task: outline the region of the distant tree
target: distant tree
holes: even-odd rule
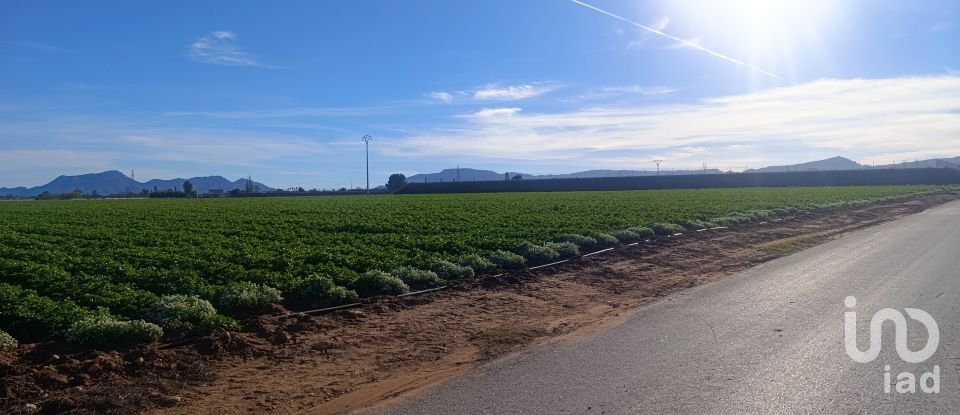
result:
[[[240,194],[240,190],[238,189],[233,189],[228,193],[232,196],[236,196]]]
[[[522,180],[522,176],[519,174],[517,174],[513,176],[511,180],[517,181],[518,180]]]
[[[406,178],[404,174],[398,173],[390,175],[386,186],[388,190],[393,191],[399,190],[401,188],[406,184]]]
[[[183,189],[186,194],[190,195],[194,194],[194,185],[188,180],[183,183]]]
[[[148,189],[142,189],[141,193],[144,195],[149,195],[149,193],[150,193]]]
[[[505,172],[504,179],[505,181],[509,181],[510,179],[509,172]]]
[[[153,188],[153,192],[158,192],[158,189],[156,185],[154,185]]]
[[[297,190],[297,192],[304,193],[302,192],[306,192],[306,190],[302,187],[298,187]]]

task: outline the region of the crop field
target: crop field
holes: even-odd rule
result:
[[[869,186],[855,187],[764,188],[595,192],[208,199],[33,201],[0,203],[0,329],[21,340],[59,339],[86,344],[154,341],[164,332],[176,335],[239,327],[236,318],[269,310],[271,302],[296,308],[343,304],[365,296],[400,293],[444,284],[447,280],[576,255],[582,250],[706,226],[729,225],[790,214],[799,210],[854,206],[874,200],[934,191],[936,186]]]

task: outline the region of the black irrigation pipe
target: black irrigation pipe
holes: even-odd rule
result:
[[[326,314],[331,312],[360,307],[364,305],[364,303],[351,303],[343,305],[310,310],[297,312],[276,316],[277,319],[286,318],[301,315],[319,315]],[[438,287],[417,291],[402,294],[394,296],[393,298],[402,298],[448,289],[444,286],[442,287]]]
[[[194,336],[196,337],[191,337],[158,346],[158,350],[165,350],[187,345],[195,342],[205,336]]]
[[[610,251],[616,249],[612,247],[610,248],[604,249],[602,250],[589,253],[582,255],[582,257],[587,257]]]
[[[443,287],[439,287],[433,288],[417,291],[401,294],[394,297],[399,298],[413,296],[430,292],[438,291],[443,290],[447,288],[446,286],[441,286]]]
[[[532,267],[528,267],[527,270],[534,270],[552,266],[564,263],[570,261],[568,260],[561,260],[559,261],[558,261],[541,265]]]

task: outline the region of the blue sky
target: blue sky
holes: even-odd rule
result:
[[[713,167],[736,170],[843,155],[864,163],[960,156],[960,2],[868,0],[587,1],[585,5],[570,0],[213,2],[28,2],[0,0],[0,148],[6,161],[0,165],[0,186],[39,185],[61,174],[135,169],[141,179],[221,174],[232,179],[248,175],[273,186],[335,187],[361,184],[364,176],[362,134],[372,134],[371,173],[375,185],[394,172],[417,173],[458,166],[539,173],[560,173],[595,168],[652,168],[652,159],[663,159],[665,168]]]

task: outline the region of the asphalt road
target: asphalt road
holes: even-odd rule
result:
[[[681,413],[960,413],[960,202],[955,202],[851,235],[757,267],[717,282],[669,297],[639,311],[622,324],[578,340],[559,343],[495,361],[380,412],[390,414],[598,414]],[[844,342],[845,296],[856,296],[860,349],[867,350],[870,318],[882,308],[919,308],[930,314],[939,325],[939,348],[927,361],[912,364],[900,359],[894,344],[894,323],[883,324],[883,346],[878,358],[868,363],[857,363],[845,353]],[[897,393],[894,385],[889,393],[884,393],[884,365],[889,365],[894,384],[899,373],[909,371],[918,377],[939,365],[940,393]],[[926,344],[927,332],[922,324],[907,317],[910,350],[918,350]]]

